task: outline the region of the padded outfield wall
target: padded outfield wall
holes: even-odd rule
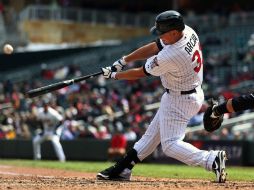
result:
[[[215,149],[215,150],[222,149],[227,152],[228,158],[227,164],[231,165],[254,166],[254,142],[246,141],[191,141],[192,144],[199,148],[208,150]],[[66,155],[67,160],[94,161],[107,161],[107,150],[109,146],[109,140],[83,139],[82,140],[62,141],[63,148]],[[0,158],[25,159],[33,159],[32,140],[0,140]],[[162,163],[170,163],[174,164],[180,162],[167,157],[162,151],[160,147],[153,154],[145,160],[145,162]],[[47,141],[42,144],[42,159],[49,160],[53,160],[57,159],[54,151],[53,147],[49,141]],[[134,142],[128,142],[128,148],[133,146]]]

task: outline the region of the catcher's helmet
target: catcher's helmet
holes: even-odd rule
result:
[[[183,18],[179,12],[173,10],[169,10],[161,13],[156,17],[155,22],[155,26],[153,26],[150,30],[150,32],[154,35],[161,35],[169,31],[173,30],[177,30],[181,31],[184,30],[185,26],[184,21],[183,23]]]

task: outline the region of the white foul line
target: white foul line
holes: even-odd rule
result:
[[[55,178],[55,176],[45,176],[39,175],[27,174],[23,174],[22,172],[22,174],[14,172],[8,172],[0,171],[0,174],[5,175],[20,176],[24,176],[29,177],[33,176],[34,177],[49,178]]]

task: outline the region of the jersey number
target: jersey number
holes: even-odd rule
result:
[[[194,69],[194,70],[197,74],[200,70],[202,66],[203,62],[201,48],[201,47],[199,44],[199,49],[195,51],[192,58],[192,62],[196,60],[197,65]]]

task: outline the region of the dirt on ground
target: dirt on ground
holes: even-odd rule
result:
[[[108,190],[129,190],[136,189],[143,190],[141,189],[151,190],[156,189],[165,190],[163,189],[172,190],[176,189],[187,190],[206,190],[238,189],[240,190],[245,189],[254,190],[254,183],[250,182],[246,182],[228,181],[223,184],[219,184],[208,180],[186,179],[177,179],[155,178],[147,178],[143,177],[133,176],[131,182],[104,181],[96,180],[95,173],[88,173],[54,169],[36,168],[23,167],[9,166],[0,165],[0,190],[12,189],[15,190],[65,190],[72,190],[91,189],[95,190],[99,189]]]

